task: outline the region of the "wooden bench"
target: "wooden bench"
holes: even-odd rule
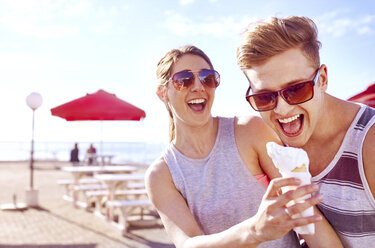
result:
[[[126,187],[129,189],[144,189],[145,187],[145,186],[144,182],[131,182],[127,183]]]
[[[127,219],[128,217],[128,213],[130,213],[132,209],[139,207],[141,208],[141,221],[143,218],[143,209],[152,207],[150,200],[146,199],[144,200],[117,200],[107,201],[106,205],[115,209],[119,209],[121,212],[121,219],[118,224],[114,224],[122,230],[122,234],[124,235],[127,233],[128,223]]]
[[[65,194],[69,196],[71,196],[74,183],[74,180],[72,179],[58,179],[57,182],[58,185],[64,186],[65,190]],[[97,179],[93,178],[83,178],[78,181],[79,184],[98,184],[99,182]]]
[[[94,183],[98,183],[98,180],[94,178],[83,178],[79,180],[80,185],[81,184]],[[70,184],[74,184],[74,180],[72,179],[58,179],[57,182],[58,184],[63,185]]]
[[[86,200],[88,206],[92,206],[92,201],[94,203],[95,207],[95,211],[99,212],[97,213],[102,213],[102,209],[105,205],[106,198],[108,195],[108,191],[106,190],[88,190],[90,191],[85,191]],[[127,200],[132,198],[134,199],[138,199],[142,196],[147,196],[147,194],[146,189],[142,188],[144,189],[120,189],[115,191],[115,199],[118,200],[122,200],[122,198],[126,199]]]
[[[105,190],[106,190],[108,186],[100,184],[98,180],[94,178],[84,178],[79,180],[79,184],[74,184],[74,181],[70,179],[61,179],[57,180],[57,183],[65,187],[65,194],[63,194],[62,198],[67,201],[71,202],[75,202],[76,205],[80,207],[84,208],[88,210],[91,206],[90,202],[86,199],[85,194],[86,191]],[[80,192],[82,192],[85,199],[84,201],[79,201],[78,198]],[[76,201],[73,201],[75,197]]]
[[[116,197],[118,195],[146,195],[147,193],[145,189],[131,189],[127,190],[116,190],[115,193]],[[97,190],[95,191],[86,191],[85,194],[89,197],[102,196],[106,196],[108,195],[108,191],[104,190]]]
[[[85,192],[86,191],[99,190],[103,190],[107,189],[107,186],[102,184],[84,184],[80,185],[73,185],[73,190],[77,191],[81,191]]]

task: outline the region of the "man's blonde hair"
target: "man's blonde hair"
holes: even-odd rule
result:
[[[272,57],[293,48],[299,48],[307,59],[311,61],[313,67],[319,67],[320,63],[319,50],[322,44],[317,39],[318,32],[315,23],[310,19],[306,17],[290,16],[291,17],[282,18],[272,17],[266,20],[253,23],[242,33],[242,37],[237,49],[237,60],[238,64],[242,70],[249,69],[254,66],[258,66],[264,64]]]

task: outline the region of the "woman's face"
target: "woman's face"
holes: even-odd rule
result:
[[[175,73],[187,70],[194,72],[194,79],[192,84],[186,88],[178,91],[173,85],[172,82],[169,82],[163,100],[168,105],[172,112],[176,124],[182,123],[193,126],[206,124],[211,117],[211,109],[215,94],[215,88],[208,87],[201,83],[197,73],[203,69],[212,69],[208,63],[201,57],[196,55],[186,54],[179,58],[172,68],[171,74],[172,78]]]

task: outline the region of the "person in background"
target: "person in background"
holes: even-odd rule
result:
[[[305,235],[311,247],[341,247],[338,238],[327,222],[318,214],[309,217],[293,219],[291,215],[297,214],[321,201],[321,195],[317,194],[286,209],[286,204],[291,200],[318,191],[317,185],[306,185],[280,195],[280,188],[287,185],[300,185],[296,178],[278,178],[271,181],[268,187],[267,175],[273,179],[279,175],[267,154],[265,146],[268,141],[280,142],[272,130],[257,116],[228,118],[211,116],[211,109],[215,95],[215,89],[219,86],[220,76],[205,53],[193,45],[170,50],[159,62],[157,68],[158,86],[157,95],[167,108],[170,118],[170,142],[162,156],[153,162],[147,170],[145,179],[148,196],[157,210],[169,236],[177,247],[271,247],[299,247],[300,244],[292,228],[316,222],[317,230],[316,235]]]
[[[254,110],[259,111],[262,118],[278,135],[287,146],[303,148],[308,154],[310,161],[310,171],[313,177],[312,181],[320,184],[320,191],[325,197],[318,207],[336,231],[345,247],[367,247],[375,244],[375,113],[375,109],[336,98],[326,92],[328,83],[328,70],[326,65],[320,62],[319,50],[321,45],[317,37],[317,28],[314,22],[306,17],[291,16],[284,18],[273,17],[264,21],[259,21],[250,26],[243,34],[237,50],[238,63],[249,81],[249,87],[246,94],[246,99]]]
[[[93,145],[92,142],[87,150],[86,154],[88,159],[88,164],[91,165],[95,163],[96,163],[96,149]]]
[[[78,163],[79,163],[79,150],[77,142],[76,144],[75,142],[74,147],[71,151],[70,154],[70,162],[74,163],[72,164],[74,165]]]

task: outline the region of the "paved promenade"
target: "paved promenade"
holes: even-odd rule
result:
[[[142,248],[148,247],[163,248],[174,248],[172,244],[160,222],[152,226],[142,227],[130,226],[128,234],[125,237],[121,235],[121,231],[92,213],[80,208],[74,208],[71,203],[64,201],[61,197],[64,191],[62,187],[56,184],[57,179],[72,177],[69,173],[59,170],[54,163],[40,162],[35,164],[34,177],[34,184],[39,190],[39,208],[30,208],[24,211],[9,211],[0,210],[0,247],[6,247],[45,248],[49,247],[66,248],[100,248],[119,247]],[[25,202],[25,190],[29,185],[30,172],[27,163],[0,163],[0,204],[11,203],[15,193],[18,202]],[[57,164],[57,166],[65,166],[62,164]]]

